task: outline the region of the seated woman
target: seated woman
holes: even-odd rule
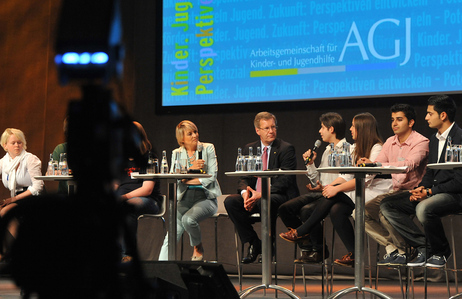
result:
[[[297,228],[292,228],[288,232],[280,234],[280,237],[290,242],[300,242],[307,239],[312,229],[323,219],[329,214],[334,227],[349,253],[341,259],[336,259],[334,263],[346,266],[354,266],[354,229],[349,219],[355,207],[354,198],[355,200],[355,180],[352,175],[341,175],[330,184],[325,186],[322,192],[324,198],[320,199],[312,214],[307,221]],[[351,129],[352,139],[356,141],[351,148],[351,153],[353,161],[357,164],[359,159],[363,157],[369,157],[370,161],[375,161],[382,148],[383,143],[379,134],[377,122],[374,116],[369,113],[362,113],[356,115],[353,119]],[[392,188],[392,179],[378,178],[373,175],[367,175],[365,183],[366,186],[365,191],[366,202],[374,198],[378,195],[389,192]]]
[[[154,214],[158,213],[162,202],[162,198],[160,190],[159,181],[154,180],[132,179],[130,175],[134,172],[145,173],[149,154],[152,148],[151,144],[144,129],[141,124],[137,122],[133,122],[137,129],[141,137],[140,150],[144,163],[138,166],[133,159],[129,159],[127,168],[125,170],[126,176],[124,176],[116,187],[116,194],[123,200],[133,207],[132,213],[128,215],[127,224],[127,230],[121,244],[122,262],[129,262],[137,249],[136,246],[137,220],[138,216],[142,214]]]
[[[185,179],[178,183],[177,188],[177,242],[180,238],[185,230],[190,236],[190,245],[194,247],[194,251],[192,257],[192,261],[202,261],[204,252],[201,240],[201,233],[199,222],[215,214],[217,210],[217,202],[216,198],[221,195],[221,190],[217,179],[218,165],[214,145],[210,143],[200,143],[198,130],[195,124],[185,119],[176,126],[176,137],[180,147],[176,149],[172,152],[171,172],[173,172],[176,159],[178,152],[180,161],[185,160],[188,164],[188,169],[201,169],[206,173],[213,176],[209,178],[193,179]],[[168,260],[168,234],[166,235],[160,254],[159,260]],[[203,148],[200,154],[198,151],[199,143]]]
[[[34,178],[41,175],[41,162],[38,157],[26,151],[27,147],[26,139],[24,134],[21,130],[13,128],[7,128],[3,133],[0,140],[2,146],[6,152],[5,156],[0,159],[0,170],[4,186],[10,190],[10,198],[4,199],[0,207],[0,217],[4,217],[6,213],[20,203],[22,199],[32,196],[37,196],[43,191],[43,181]],[[9,231],[13,237],[15,237],[18,223],[14,220],[9,227]]]
[[[8,128],[3,133],[1,137],[1,143],[6,153],[4,157],[0,159],[0,169],[4,186],[10,190],[10,198],[5,199],[1,205],[0,216],[3,216],[9,210],[19,203],[17,202],[26,197],[39,195],[43,188],[43,181],[33,178],[36,176],[41,176],[41,162],[38,157],[26,151],[27,147],[27,143],[24,134],[20,129]]]

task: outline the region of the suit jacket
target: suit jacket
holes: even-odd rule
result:
[[[432,194],[447,193],[457,194],[458,198],[462,200],[462,170],[440,170],[427,168],[424,176],[419,186],[423,186],[426,188],[431,188]],[[445,161],[444,155],[445,151],[444,148],[438,162],[438,140],[435,134],[431,136],[429,144],[429,150],[428,163],[444,163]],[[462,144],[462,129],[457,126],[455,123],[448,136],[451,136],[453,144]],[[445,146],[446,148],[447,141],[446,140]]]
[[[275,170],[281,169],[286,170],[295,170],[297,165],[294,146],[278,138],[276,138],[271,146],[271,151],[269,155],[268,169]],[[271,178],[271,193],[286,195],[290,199],[300,196],[296,181],[296,176],[292,175],[290,176],[279,176]],[[238,185],[238,194],[249,186],[255,190],[257,179],[256,177],[246,176],[248,177],[240,177]],[[259,141],[247,144],[243,151],[243,155],[248,155],[249,147],[253,147],[254,153],[256,152],[256,148],[261,146],[261,141]]]

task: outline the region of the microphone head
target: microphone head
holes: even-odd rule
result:
[[[198,143],[197,147],[197,151],[201,152],[203,150],[203,146],[202,143]]]
[[[316,140],[315,145],[313,145],[317,148],[319,148],[321,145],[321,141],[320,140]]]

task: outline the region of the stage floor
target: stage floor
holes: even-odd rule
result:
[[[297,281],[296,279],[295,294],[301,298],[322,299],[321,290],[321,281],[314,279],[307,280],[307,287],[308,295],[305,297],[301,276]],[[14,299],[21,298],[20,291],[10,279],[4,277],[0,279],[0,299]],[[401,292],[398,281],[380,280],[378,290],[393,298],[402,298]],[[427,298],[436,299],[448,298],[446,287],[445,283],[440,283],[428,282],[428,293]],[[338,280],[334,281],[334,291],[353,286],[354,284],[353,280],[346,279],[344,280]],[[257,276],[244,277],[243,284],[244,289],[250,286],[261,284],[261,277]],[[274,298],[274,290],[268,290],[265,297],[263,291],[254,292],[246,298]],[[286,288],[292,290],[292,277],[284,276],[279,278],[278,285]],[[424,298],[424,289],[423,282],[415,282],[415,293],[414,298]],[[238,279],[232,274],[229,278],[238,291],[239,288]],[[350,293],[342,298],[357,298],[355,293]],[[290,298],[286,295],[278,292],[278,298]],[[452,282],[451,289],[451,296],[455,294],[454,284]],[[459,291],[462,292],[462,285]]]

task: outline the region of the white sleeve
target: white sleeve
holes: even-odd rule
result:
[[[41,164],[42,164],[40,160],[37,156],[33,155],[30,155],[27,159],[26,161],[27,165],[27,170],[31,179],[32,183],[32,185],[28,187],[28,190],[31,191],[32,195],[36,196],[40,194],[40,193],[43,189],[44,181],[35,179],[35,176],[40,176],[41,174]]]

